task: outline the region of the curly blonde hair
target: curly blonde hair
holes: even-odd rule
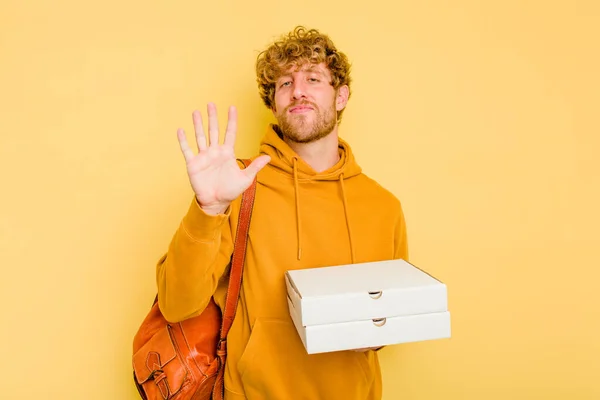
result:
[[[256,65],[257,80],[259,89],[259,93],[265,105],[270,109],[274,107],[275,85],[277,79],[291,67],[301,67],[307,64],[315,64],[324,63],[331,73],[332,79],[330,83],[336,90],[346,84],[350,90],[351,81],[350,72],[350,62],[345,54],[338,51],[330,38],[315,29],[308,30],[302,26],[297,26],[294,30],[282,36],[258,55]],[[340,121],[343,110],[338,112],[338,121]]]

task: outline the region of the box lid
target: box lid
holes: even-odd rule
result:
[[[447,292],[446,285],[427,273],[404,260],[393,260],[289,271],[285,274],[288,296],[302,325],[305,326],[419,314],[447,311]]]

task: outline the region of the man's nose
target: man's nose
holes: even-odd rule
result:
[[[298,80],[293,83],[292,93],[294,101],[295,100],[306,98],[306,94],[305,85],[301,80]]]

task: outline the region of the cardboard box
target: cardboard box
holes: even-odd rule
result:
[[[450,314],[448,310],[446,285],[403,259],[376,262],[290,271],[286,272],[286,282],[290,315],[309,354],[437,339],[450,337]]]

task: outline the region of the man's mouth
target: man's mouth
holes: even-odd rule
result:
[[[298,105],[300,106],[295,106],[290,108],[289,111],[289,113],[303,113],[308,112],[313,110],[313,107],[306,105]]]

